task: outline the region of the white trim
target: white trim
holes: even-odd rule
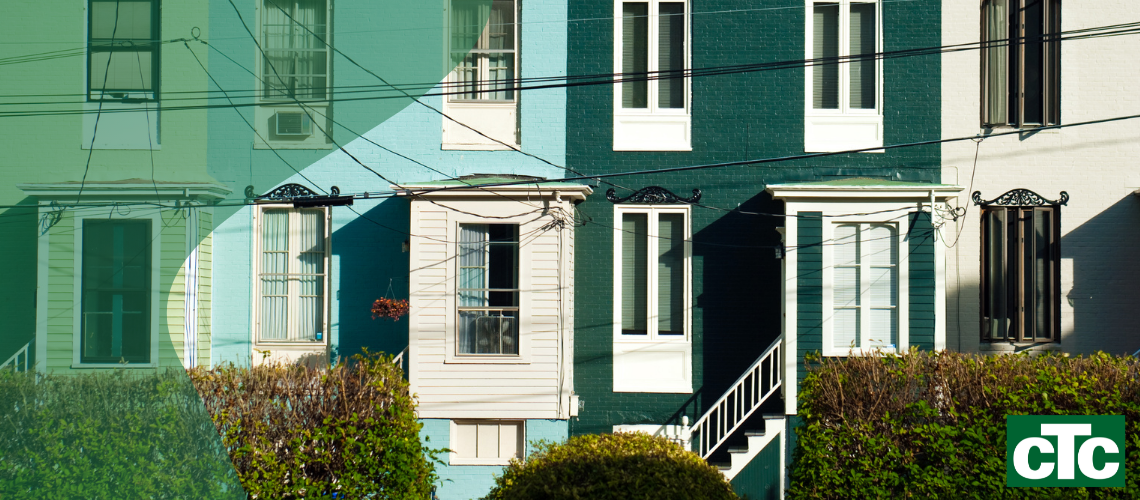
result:
[[[71,369],[100,368],[154,368],[160,366],[159,352],[160,332],[160,318],[163,312],[160,308],[161,259],[162,255],[162,238],[165,227],[160,212],[156,211],[148,215],[133,216],[128,212],[125,217],[109,206],[109,213],[105,218],[114,219],[127,219],[131,220],[146,219],[150,222],[151,275],[150,306],[150,361],[146,363],[82,363],[82,329],[83,291],[82,266],[84,221],[89,219],[94,220],[105,220],[103,214],[94,214],[87,216],[76,214],[73,218],[74,225],[73,278],[73,336]]]
[[[232,191],[223,185],[207,183],[198,183],[134,182],[139,179],[131,179],[127,181],[109,182],[93,182],[81,183],[68,182],[64,183],[25,183],[15,185],[27,196],[38,197],[41,201],[65,199],[74,201],[79,195],[81,188],[83,198],[122,202],[133,201],[139,198],[170,200],[209,200],[222,199]]]
[[[49,283],[48,276],[49,272],[50,242],[51,233],[50,229],[45,230],[44,221],[50,220],[52,209],[49,205],[41,203],[38,208],[40,225],[36,228],[40,233],[37,238],[37,291],[35,337],[36,341],[35,350],[35,371],[40,372],[46,372],[47,366],[47,322],[49,291]]]
[[[613,349],[613,392],[692,393],[692,263],[691,232],[691,207],[687,205],[614,205]],[[659,243],[658,220],[659,214],[681,214],[684,218],[684,287],[682,300],[684,334],[680,336],[659,336],[657,332],[657,298],[658,282],[656,258]],[[622,335],[621,331],[622,255],[623,231],[621,227],[621,217],[628,213],[647,215],[649,264],[647,284],[647,333],[643,336]],[[677,373],[680,377],[666,378],[663,373]],[[645,375],[645,377],[629,378],[634,373]]]
[[[267,209],[290,209],[290,215],[299,212],[291,204],[273,203],[261,203],[252,207],[253,225],[251,272],[253,299],[251,307],[251,334],[250,341],[252,362],[257,365],[264,357],[261,352],[270,352],[269,359],[286,360],[293,360],[306,354],[319,353],[328,354],[331,304],[330,292],[331,262],[331,211],[328,206],[323,208],[324,218],[324,275],[323,284],[322,339],[318,341],[263,341],[259,339],[261,304],[261,252],[263,212]],[[295,217],[289,216],[289,224],[292,231]]]
[[[658,108],[659,101],[658,80],[648,80],[647,85],[647,108],[622,108],[621,82],[613,85],[613,151],[691,151],[691,129],[692,85],[691,78],[680,79],[684,86],[684,104],[682,108]],[[614,0],[614,74],[623,73],[623,3],[648,3],[648,72],[658,71],[659,29],[659,3],[682,3],[684,7],[684,69],[692,68],[691,4],[688,0]]]
[[[185,295],[183,316],[184,330],[184,337],[182,361],[185,368],[192,368],[198,365],[198,316],[199,268],[199,252],[197,239],[199,235],[200,213],[198,208],[191,207],[187,209],[186,225],[186,260],[184,264],[185,274]]]
[[[782,354],[784,358],[783,367],[785,373],[781,386],[784,398],[786,415],[797,415],[797,400],[799,356],[798,347],[798,309],[798,283],[796,277],[798,273],[798,251],[794,248],[785,252],[781,274],[784,290],[782,301],[783,311],[782,325],[783,329],[784,346]],[[787,203],[785,213],[790,214],[785,218],[783,236],[784,248],[798,244],[798,218],[793,215],[793,204]]]
[[[813,65],[805,66],[805,152],[831,152],[882,146],[884,133],[883,118],[884,76],[882,59],[875,60],[876,83],[876,100],[874,109],[850,109],[850,64],[839,64],[838,109],[814,109],[813,104]],[[849,30],[850,22],[850,7],[851,3],[876,4],[876,52],[883,52],[882,2],[876,0],[830,0],[821,3],[837,3],[839,7],[839,57],[851,55]],[[805,28],[805,59],[815,59],[813,38],[814,32],[814,6],[817,0],[805,0],[806,5]]]

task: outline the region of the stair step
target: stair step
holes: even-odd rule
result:
[[[744,432],[744,436],[749,437],[755,437],[764,436],[766,433],[766,431],[760,430],[747,430],[745,431]]]
[[[709,464],[719,470],[724,471],[731,470],[731,464],[727,462],[712,462]]]
[[[748,453],[748,446],[734,446],[727,448],[727,452],[731,454],[735,453],[738,454]]]

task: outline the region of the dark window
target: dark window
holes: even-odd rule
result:
[[[116,1],[112,0],[90,0],[88,12],[88,72],[90,99],[156,99],[159,77],[159,2],[155,0]]]
[[[1060,269],[1060,206],[1022,207],[983,207],[982,238],[982,341],[1049,342],[1059,341]]]
[[[982,22],[982,39],[985,44],[982,54],[983,72],[983,125],[992,127],[997,126],[1025,127],[1054,125],[1060,122],[1060,0],[987,0],[983,3]]]
[[[519,281],[519,226],[514,224],[460,224],[459,259],[457,354],[518,355]]]
[[[150,307],[151,303],[150,221],[112,220],[107,221],[85,220],[83,224],[82,261],[81,363],[150,362],[151,340]]]

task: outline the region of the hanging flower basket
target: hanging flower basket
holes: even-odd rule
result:
[[[382,318],[390,318],[397,322],[401,316],[408,314],[409,306],[407,299],[399,299],[379,298],[373,304],[371,310],[373,319]]]

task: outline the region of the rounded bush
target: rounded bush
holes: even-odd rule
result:
[[[696,455],[664,437],[655,437],[642,433],[617,433],[613,434],[576,436],[561,444],[539,443],[526,461],[512,460],[502,476],[496,478],[496,485],[485,498],[489,500],[541,499],[590,499],[594,500],[619,499],[736,499],[733,489],[720,472]]]

